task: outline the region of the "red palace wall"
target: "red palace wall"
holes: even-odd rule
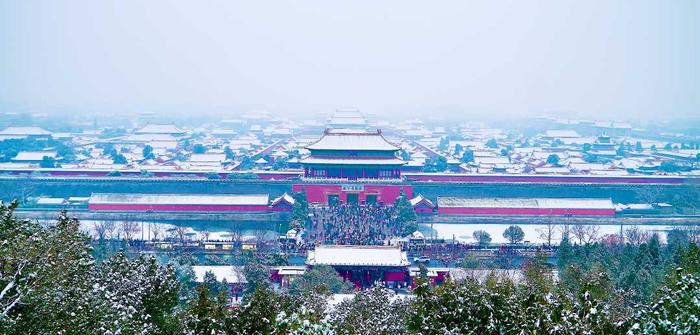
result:
[[[89,209],[93,211],[139,211],[143,212],[150,211],[168,211],[175,212],[179,211],[196,212],[200,211],[209,212],[237,211],[248,212],[266,212],[270,211],[270,207],[266,205],[156,205],[134,204],[89,204]]]
[[[579,216],[615,216],[615,209],[570,209],[566,208],[548,209],[526,208],[470,208],[462,207],[458,208],[454,207],[449,208],[438,208],[438,213],[443,214],[477,215],[553,215],[564,216],[568,215]]]
[[[408,198],[413,198],[413,191],[411,186],[403,185],[389,185],[359,184],[350,184],[353,186],[361,186],[363,190],[342,190],[345,188],[340,184],[293,184],[293,191],[298,192],[305,191],[308,203],[316,203],[327,204],[329,195],[338,195],[340,201],[347,202],[347,194],[350,193],[358,194],[358,202],[366,201],[366,195],[377,195],[377,202],[393,203],[399,196],[402,189]]]

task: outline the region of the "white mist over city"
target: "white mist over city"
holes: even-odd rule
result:
[[[0,1],[0,334],[700,334],[700,150],[700,3],[689,1],[545,1],[343,2],[141,1]]]

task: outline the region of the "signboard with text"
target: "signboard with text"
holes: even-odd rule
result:
[[[341,190],[345,192],[363,192],[364,190],[364,185],[350,184],[343,184],[345,185],[341,185]]]

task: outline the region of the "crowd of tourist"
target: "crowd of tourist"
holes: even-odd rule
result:
[[[391,207],[381,204],[370,204],[362,205],[343,203],[327,207],[316,207],[310,208],[311,218],[311,226],[310,239],[324,244],[363,245],[384,245],[387,240],[400,234],[401,224]]]

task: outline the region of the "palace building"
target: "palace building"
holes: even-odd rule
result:
[[[397,157],[396,153],[400,148],[386,140],[382,135],[381,131],[371,132],[344,129],[338,130],[327,129],[319,140],[308,145],[306,149],[310,151],[310,156],[301,160],[305,177],[335,178],[351,180],[364,179],[400,179],[400,167],[406,163]]]
[[[410,263],[408,260],[407,253],[396,246],[368,246],[346,245],[321,245],[309,251],[306,263],[309,267],[320,265],[332,266],[344,280],[351,281],[357,288],[372,287],[376,281],[383,281],[389,288],[407,287],[410,280],[408,276]]]
[[[380,130],[371,132],[355,129],[327,129],[319,140],[310,144],[306,148],[310,153],[307,157],[303,158],[300,162],[304,169],[303,184],[294,185],[294,192],[305,191],[309,202],[316,203],[331,204],[337,202],[370,203],[375,202],[393,203],[403,189],[407,196],[412,196],[411,186],[399,185],[401,181],[401,166],[406,163],[396,156],[400,148],[385,139]]]

